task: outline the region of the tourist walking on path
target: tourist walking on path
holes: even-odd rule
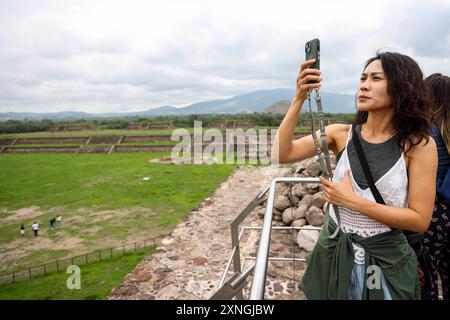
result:
[[[49,229],[53,229],[55,225],[56,221],[56,220],[53,216],[50,221],[49,227],[51,228]]]
[[[34,233],[34,236],[37,237],[38,237],[39,224],[35,221],[34,222],[32,225],[32,229]]]

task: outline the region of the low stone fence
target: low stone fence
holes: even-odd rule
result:
[[[0,276],[0,284],[13,283],[21,281],[29,280],[36,277],[62,271],[71,265],[75,265],[79,266],[101,261],[115,257],[147,249],[147,248],[151,247],[155,248],[160,238],[151,238],[139,241],[133,243],[129,243],[114,247],[102,249],[79,255],[60,259],[35,266],[31,266],[23,269],[8,273],[2,274]]]

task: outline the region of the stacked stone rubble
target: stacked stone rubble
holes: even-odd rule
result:
[[[273,213],[273,220],[281,223],[285,226],[301,227],[308,226],[320,227],[323,225],[325,216],[324,211],[326,202],[323,193],[320,189],[320,185],[315,183],[311,183],[299,184],[278,184],[276,189]],[[292,177],[318,177],[322,174],[319,162],[317,156],[303,161],[293,164],[290,172],[285,173],[285,176]],[[311,251],[318,237],[318,231],[308,230],[301,230],[297,235],[297,241],[300,248]],[[267,203],[267,194],[264,200],[258,209],[258,214],[262,219],[265,214]],[[335,156],[331,156],[331,166],[334,171],[336,161]]]

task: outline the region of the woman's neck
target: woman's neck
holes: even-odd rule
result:
[[[372,111],[368,113],[368,118],[366,123],[362,124],[361,129],[361,134],[363,138],[369,141],[374,141],[385,140],[391,137],[396,133],[393,123],[393,108],[391,108],[386,111]]]

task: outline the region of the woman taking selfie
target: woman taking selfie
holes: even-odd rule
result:
[[[338,158],[332,182],[320,177],[321,186],[327,202],[338,206],[340,217],[339,232],[336,237],[331,237],[337,227],[337,217],[331,205],[315,248],[308,258],[308,265],[303,278],[303,289],[308,299],[420,299],[420,291],[417,268],[417,257],[401,231],[425,232],[429,225],[433,210],[437,162],[436,145],[430,137],[430,104],[420,68],[414,60],[402,54],[386,52],[380,53],[368,60],[362,73],[358,89],[357,112],[353,125],[333,124],[325,128],[329,148]],[[320,87],[321,74],[319,70],[307,68],[315,61],[309,60],[302,64],[297,80],[296,94],[279,128],[272,150],[272,161],[283,163],[299,161],[316,155],[312,135],[293,141],[293,133],[303,105],[310,90]],[[355,150],[353,134],[358,136],[376,186],[386,204],[380,204],[375,201]],[[317,137],[321,145],[320,132],[316,131]]]

